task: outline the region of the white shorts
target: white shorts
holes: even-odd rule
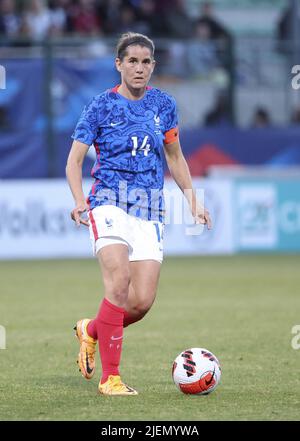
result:
[[[144,220],[128,214],[123,210],[118,207],[111,205],[103,205],[95,208],[89,212],[90,227],[89,225],[91,242],[95,256],[101,248],[108,245],[122,243],[128,246],[129,261],[151,260],[155,260],[162,263],[163,259],[163,223],[156,221],[152,221]]]

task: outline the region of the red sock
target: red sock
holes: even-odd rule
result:
[[[119,375],[119,367],[121,356],[123,335],[123,331],[124,309],[112,304],[104,297],[100,309],[96,319],[97,325],[97,330],[99,349],[102,366],[102,373],[101,384],[107,381],[109,375]]]
[[[134,323],[140,320],[144,317],[145,314],[138,315],[134,316],[130,315],[125,309],[124,315],[124,319],[123,326],[126,327],[129,325]]]
[[[137,316],[133,316],[129,314],[125,309],[124,311],[124,317],[123,326],[126,327],[140,320],[144,317],[145,313]],[[89,336],[97,340],[97,323],[98,315],[97,317],[89,322],[87,326],[87,332]]]

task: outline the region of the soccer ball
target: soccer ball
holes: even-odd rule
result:
[[[221,377],[221,369],[219,361],[211,352],[204,348],[191,348],[180,353],[173,362],[172,373],[173,380],[179,390],[186,394],[207,395],[216,389]]]

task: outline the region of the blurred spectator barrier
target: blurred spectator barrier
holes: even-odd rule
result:
[[[300,127],[292,127],[288,128],[279,128],[249,129],[245,130],[234,128],[225,128],[181,129],[181,144],[193,176],[202,176],[208,174],[211,166],[218,165],[263,166],[273,168],[300,166]],[[45,137],[39,130],[38,126],[44,122],[37,116],[32,107],[28,106],[26,111],[21,115],[17,124],[21,124],[24,119],[24,125],[21,131],[2,132],[0,140],[0,178],[38,178],[47,177],[48,160]],[[71,144],[71,134],[73,129],[67,132],[63,127],[74,110],[74,105],[71,101],[69,116],[60,122],[62,129],[55,132],[55,161],[54,176],[65,177],[65,167],[68,154]],[[94,150],[92,146],[84,163],[84,175],[89,177],[94,160]],[[32,129],[25,124],[31,119],[35,119],[36,130]],[[25,90],[21,89],[18,94],[21,108],[21,97]],[[75,103],[76,95],[72,99]]]
[[[211,166],[220,165],[255,166],[260,165],[271,169],[286,168],[294,166],[300,166],[300,147],[299,143],[300,135],[300,127],[292,127],[288,128],[268,128],[254,129],[220,128],[185,130],[181,131],[181,137],[183,148],[193,176],[208,175]]]
[[[42,129],[46,123],[42,112],[37,112],[38,92],[36,92],[34,100],[29,99],[33,90],[41,87],[37,79],[28,89],[24,89],[21,84],[15,83],[14,88],[6,89],[13,93],[21,108],[23,104],[23,100],[27,102],[26,112],[13,112],[11,116],[16,121],[14,129],[2,131],[0,143],[0,178],[44,178],[48,176],[48,172],[51,162],[52,176],[64,177],[66,161],[71,144],[71,134],[78,116],[77,109],[81,94],[74,92],[66,102],[61,101],[61,107],[69,109],[62,118],[56,120],[55,141],[51,156],[48,155],[46,137]],[[214,165],[263,165],[270,168],[287,167],[300,165],[300,149],[299,145],[300,133],[300,126],[285,128],[265,128],[244,130],[235,128],[215,128],[181,129],[181,143],[193,176],[207,175],[209,168]],[[84,175],[89,176],[94,160],[93,148],[91,148],[84,164]],[[33,75],[32,70],[26,71],[26,62],[23,67],[24,77]],[[41,66],[37,63],[35,71]]]

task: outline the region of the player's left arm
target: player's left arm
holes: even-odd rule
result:
[[[185,196],[188,202],[192,215],[194,218],[196,223],[206,224],[209,230],[212,225],[209,212],[205,208],[196,198],[196,194],[192,184],[192,180],[187,162],[186,161],[183,154],[178,136],[177,139],[171,142],[164,144],[164,151],[168,167],[171,175]]]

